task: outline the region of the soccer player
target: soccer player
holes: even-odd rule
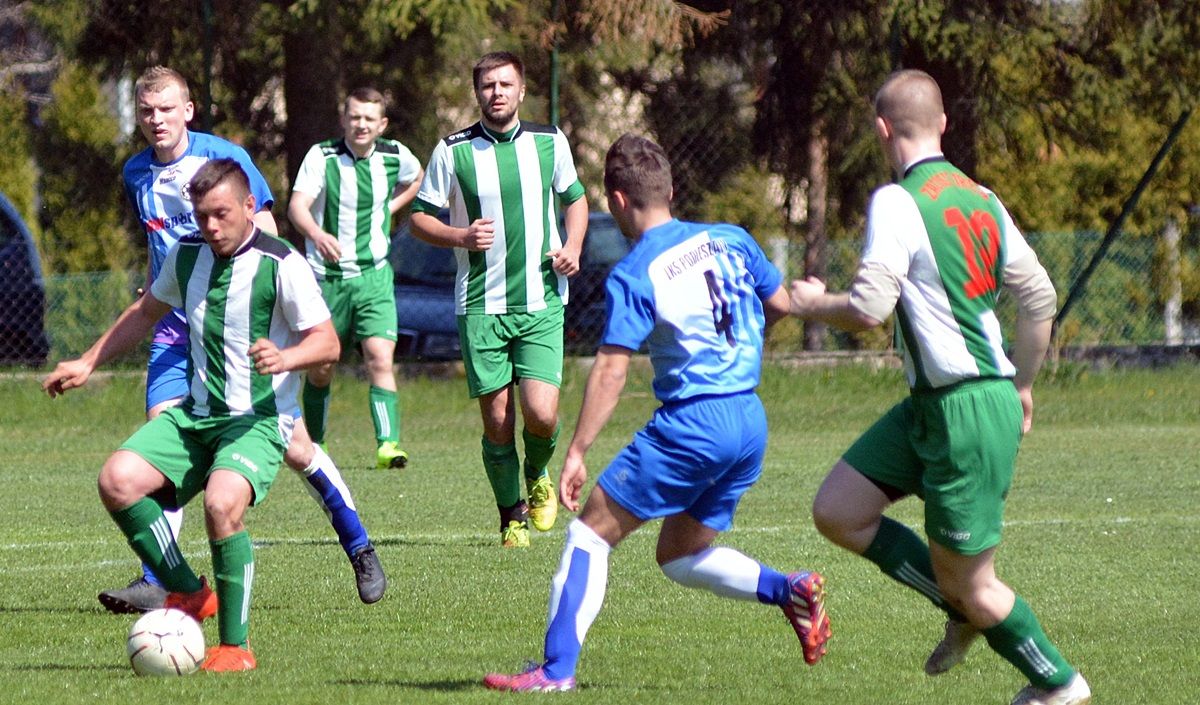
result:
[[[286,243],[260,230],[253,221],[256,205],[248,177],[237,161],[223,158],[206,161],[189,182],[195,220],[203,237],[185,236],[169,252],[148,292],[131,305],[81,358],[59,363],[42,384],[52,398],[85,383],[94,369],[135,346],[172,307],[186,311],[189,340],[188,394],[182,404],[167,408],[137,431],[106,462],[97,481],[102,502],[129,542],[169,590],[164,606],[181,609],[198,620],[217,615],[221,643],[209,650],[201,668],[211,671],[243,671],[257,667],[248,645],[248,623],[254,568],[252,544],[242,521],[248,507],[264,501],[288,446],[296,414],[299,378],[291,372],[338,359],[340,348],[317,284],[303,258]],[[167,526],[162,508],[183,506],[202,491],[217,592],[193,572]]]
[[[388,126],[384,96],[374,88],[358,88],[345,97],[341,114],[342,137],[315,144],[307,153],[299,170],[287,212],[291,222],[306,239],[307,258],[319,281],[344,350],[360,340],[370,385],[369,403],[376,436],[376,467],[404,468],[409,456],[399,447],[400,423],[396,381],[393,369],[397,319],[393,274],[388,260],[392,215],[412,202],[424,173],[418,160],[404,144],[381,136]],[[324,443],[333,364],[309,370],[302,392],[304,418],[315,443]]]
[[[899,180],[874,192],[869,206],[866,242],[856,277],[848,293],[829,293],[822,282],[813,278],[791,284],[791,313],[854,331],[878,326],[895,310],[911,393],[866,431],[832,468],[814,500],[814,524],[829,540],[875,563],[888,576],[925,596],[950,616],[943,638],[924,666],[929,675],[941,674],[963,659],[971,642],[981,633],[993,649],[1026,676],[1031,683],[1017,695],[1013,705],[1081,705],[1090,701],[1090,687],[1049,640],[1029,605],[995,576],[994,560],[1019,443],[1032,422],[1032,386],[1048,346],[1057,297],[1051,281],[1000,200],[945,160],[940,143],[947,121],[938,84],[925,72],[906,70],[891,75],[875,95],[876,129]],[[927,543],[904,525],[883,515],[888,505],[910,494],[924,499]],[[1000,284],[1011,290],[1019,306],[1012,360],[1005,355],[995,307]]]
[[[558,486],[563,506],[574,512],[587,474],[585,456],[619,401],[632,355],[647,341],[655,375],[652,389],[662,405],[600,476],[579,517],[569,524],[561,563],[552,583],[543,663],[517,675],[489,674],[484,681],[488,688],[512,691],[570,690],[575,686],[575,670],[582,642],[604,599],[609,551],[645,522],[663,517],[655,558],[666,576],[687,587],[703,588],[721,596],[781,606],[800,639],[805,661],[815,665],[831,632],[823,603],[825,583],[816,571],[784,575],[731,548],[711,545],[719,532],[730,529],[738,500],[759,478],[767,440],[766,414],[755,390],[760,380],[764,327],[788,313],[788,297],[777,271],[748,232],[733,225],[686,223],[674,219],[670,210],[672,187],[669,162],[661,147],[647,139],[627,134],[618,139],[607,152],[604,181],[610,211],[624,234],[637,242],[606,279],[608,319]]]
[[[193,175],[211,158],[233,158],[246,173],[256,202],[255,223],[268,234],[278,231],[269,209],[274,200],[268,186],[244,149],[220,138],[186,129],[194,113],[186,80],[177,71],[159,65],[146,70],[135,84],[139,129],[150,146],[126,162],[123,173],[126,193],[147,235],[149,255],[148,287],[159,274],[168,252],[180,238],[197,234],[192,201],[186,187]],[[308,490],[331,520],[354,569],[360,599],[369,603],[381,598],[386,588],[386,577],[355,508],[352,497],[332,459],[310,441],[302,423],[298,423],[285,461],[304,476]],[[148,420],[180,402],[187,394],[188,331],[185,311],[174,309],[155,326],[147,372],[146,411]],[[97,596],[105,607],[115,613],[143,612],[162,607],[167,591],[148,566],[143,566],[143,573],[124,588],[104,591]],[[183,513],[169,509],[167,515],[172,534],[177,537]]]
[[[479,399],[483,423],[482,458],[500,514],[501,543],[507,547],[528,547],[530,521],[538,531],[548,531],[555,523],[558,505],[547,467],[556,447],[563,352],[563,308],[567,295],[567,278],[577,273],[588,217],[587,203],[565,136],[555,127],[522,121],[517,114],[526,92],[523,63],[508,51],[485,54],[473,69],[473,86],[481,114],[480,121],[443,139],[435,147],[413,206],[412,232],[432,244],[454,248],[458,264],[456,287],[458,326],[470,397]],[[515,445],[515,386],[519,385],[525,459],[520,462]],[[557,229],[555,194],[565,206],[565,243]],[[442,224],[435,214],[449,203],[450,225]],[[528,503],[521,499],[520,477],[523,467]]]

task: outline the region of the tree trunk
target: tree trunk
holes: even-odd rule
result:
[[[829,259],[827,224],[828,190],[828,137],[825,132],[824,118],[813,121],[808,141],[808,182],[806,195],[808,216],[805,237],[804,276],[813,276],[827,280]],[[804,349],[810,351],[822,350],[827,330],[826,324],[811,320],[804,325]]]
[[[343,91],[340,50],[340,38],[335,19],[330,14],[323,16],[311,15],[294,24],[292,30],[283,36],[284,61],[284,98],[287,108],[287,120],[284,132],[284,146],[287,158],[288,187],[294,182],[304,156],[313,144],[338,135],[338,102]],[[295,239],[286,218],[282,218],[281,224],[295,244]]]

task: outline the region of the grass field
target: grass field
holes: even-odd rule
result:
[[[98,590],[125,584],[136,570],[131,553],[97,499],[93,481],[103,459],[141,423],[141,377],[128,372],[103,379],[52,403],[26,375],[0,379],[0,703],[488,703],[520,699],[484,691],[479,681],[486,670],[513,669],[540,655],[549,582],[560,555],[565,518],[524,552],[500,550],[490,494],[479,463],[479,417],[461,379],[410,378],[402,381],[405,444],[413,460],[406,472],[370,470],[373,447],[364,383],[344,373],[335,385],[330,449],[350,484],[392,581],[384,601],[370,607],[358,603],[349,566],[326,523],[295,476],[282,470],[267,502],[247,517],[258,563],[250,634],[260,667],[254,673],[158,680],[133,677],[124,655],[125,634],[133,619],[106,614],[94,598]],[[723,540],[780,569],[817,568],[828,578],[834,635],[828,656],[814,668],[804,666],[792,631],[776,609],[682,589],[662,577],[653,562],[654,525],[635,535],[612,555],[607,602],[584,647],[577,694],[526,697],[589,703],[1005,704],[1024,683],[1019,674],[981,644],[950,675],[928,679],[920,667],[941,632],[941,618],[923,599],[891,582],[866,562],[831,546],[812,529],[809,503],[824,473],[856,434],[905,392],[899,371],[860,367],[787,369],[771,365],[762,388],[773,429],[764,477],[743,501],[736,526]],[[1200,695],[1200,368],[1185,366],[1161,371],[1093,371],[1072,366],[1040,384],[1034,432],[1024,441],[998,563],[1001,575],[1032,603],[1052,638],[1089,679],[1098,705],[1195,703]],[[590,456],[593,477],[654,409],[645,372],[632,377],[622,405]],[[199,573],[211,572],[200,512],[190,509],[181,546]],[[586,372],[570,366],[563,391],[564,440],[571,435]],[[919,526],[920,505],[909,499],[892,516]],[[210,644],[216,637],[216,624],[204,625]]]

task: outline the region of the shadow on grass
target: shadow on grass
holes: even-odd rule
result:
[[[0,606],[0,614],[10,613],[15,614],[25,613],[36,614],[96,614],[98,613],[109,614],[101,609],[85,607],[46,606],[40,607]]]
[[[479,680],[446,680],[424,681],[409,681],[394,679],[359,679],[342,679],[333,681],[329,684],[336,685],[363,686],[374,687],[391,687],[411,689],[426,691],[458,692],[484,688]]]
[[[129,666],[121,664],[110,664],[106,665],[88,664],[34,664],[30,665],[15,665],[0,667],[0,670],[4,670],[20,672],[54,672],[58,671],[65,672],[106,671],[118,671],[125,672],[129,671]]]

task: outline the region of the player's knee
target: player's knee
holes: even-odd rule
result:
[[[228,536],[242,529],[241,521],[244,511],[241,499],[229,493],[213,492],[206,492],[204,498],[204,507],[206,519],[210,530],[210,535],[221,536]]]
[[[329,386],[332,380],[334,369],[334,365],[330,364],[325,364],[309,369],[307,373],[307,381],[314,386],[321,387],[325,387]]]
[[[284,454],[284,461],[293,471],[302,472],[311,464],[315,451],[314,447],[311,441],[302,441],[294,438],[288,446]]]
[[[835,502],[828,501],[819,494],[814,500],[812,508],[812,517],[815,528],[825,537],[836,542],[847,532],[847,518]]]
[[[104,465],[99,475],[97,483],[99,494],[103,504],[110,510],[120,509],[129,506],[145,495],[140,490],[140,485],[137,470],[127,463],[122,462],[121,454],[114,454]]]

